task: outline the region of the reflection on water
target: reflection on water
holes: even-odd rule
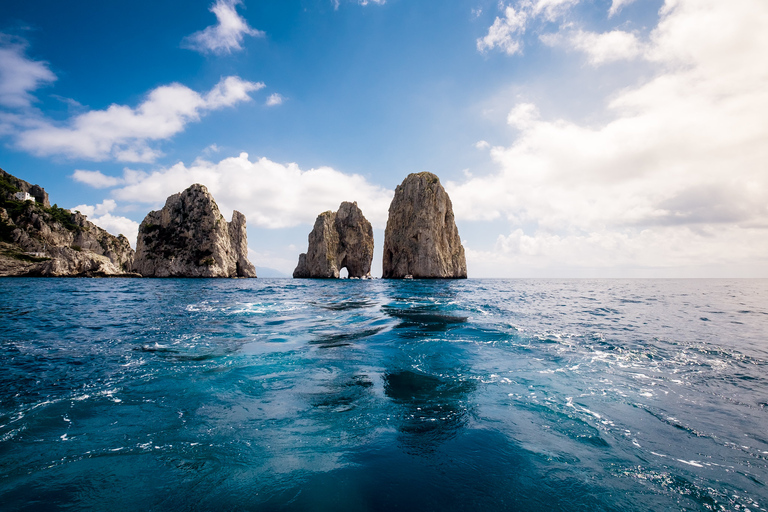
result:
[[[397,428],[403,435],[400,440],[409,453],[432,452],[436,444],[456,436],[460,429],[467,425],[469,410],[469,394],[476,389],[473,381],[449,380],[405,370],[395,373],[388,373],[384,376],[386,396],[392,399],[399,407]]]

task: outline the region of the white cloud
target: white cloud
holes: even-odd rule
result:
[[[479,140],[481,141],[476,142],[474,146],[476,149],[481,150],[485,150],[491,148],[490,143],[484,140]]]
[[[624,60],[630,60],[641,56],[645,48],[634,34],[619,30],[600,33],[578,30],[568,33],[546,34],[539,38],[548,46],[564,46],[585,53],[588,57],[589,63],[595,66],[607,63]]]
[[[502,236],[492,250],[470,252],[480,267],[493,260],[497,268],[515,269],[515,265],[544,265],[553,268],[603,266],[664,269],[705,269],[750,269],[768,276],[768,173],[764,172],[768,154],[768,124],[763,120],[768,109],[768,59],[768,30],[768,4],[760,0],[741,0],[725,3],[714,0],[669,0],[643,54],[658,64],[658,75],[637,86],[620,91],[606,104],[610,120],[600,125],[586,125],[562,119],[543,119],[526,113],[535,112],[532,105],[520,105],[511,111],[508,121],[521,131],[518,138],[508,147],[493,147],[490,153],[500,169],[496,173],[446,185],[460,222],[506,218],[513,227],[511,234]]]
[[[114,216],[110,213],[116,209],[117,203],[111,199],[106,199],[101,204],[95,205],[88,205],[84,204],[78,205],[69,210],[78,211],[84,215],[92,222],[103,229],[116,236],[122,234],[126,236],[134,249],[138,233],[139,223],[125,217],[119,216]]]
[[[0,105],[12,108],[18,108],[29,107],[35,99],[30,93],[43,85],[56,81],[56,77],[45,62],[31,60],[25,56],[26,43],[22,40],[0,33]]]
[[[539,120],[539,111],[535,104],[527,103],[520,103],[513,108],[509,113],[507,117],[507,122],[509,125],[519,129],[525,129],[531,127],[535,121]]]
[[[215,153],[221,152],[221,148],[215,143],[214,143],[204,148],[203,153],[203,154],[208,155]]]
[[[522,2],[522,5],[527,5],[534,16],[542,16],[548,21],[554,21],[565,14],[569,9],[580,2],[580,0],[535,0],[534,2]]]
[[[523,43],[522,39],[528,24],[535,20],[555,21],[564,16],[570,8],[579,3],[580,0],[523,0],[517,3],[517,10],[511,5],[506,5],[500,1],[499,8],[503,10],[504,16],[495,18],[494,22],[485,37],[477,39],[476,43],[478,51],[485,52],[489,50],[498,49],[509,55],[522,54]],[[482,12],[478,10],[476,16]]]
[[[217,17],[217,24],[208,27],[185,38],[182,43],[182,47],[194,50],[203,53],[210,53],[219,54],[230,53],[234,50],[242,50],[242,43],[246,35],[260,37],[265,36],[264,32],[251,28],[243,18],[236,12],[236,6],[242,3],[241,0],[217,0],[210,10]]]
[[[631,234],[608,230],[595,231],[581,235],[560,235],[542,232],[529,235],[521,229],[516,229],[506,236],[500,234],[493,249],[480,251],[465,246],[469,268],[472,277],[671,277],[748,277],[756,275],[755,262],[764,259],[765,247],[754,243],[736,226],[724,226],[717,234],[716,244],[708,237],[689,229],[670,227],[640,230]],[[723,252],[721,245],[731,247],[732,253]],[[766,276],[766,271],[757,269],[757,275]]]
[[[78,211],[82,214],[90,218],[95,216],[99,216],[107,214],[114,210],[117,206],[116,202],[111,199],[106,199],[101,204],[95,205],[90,205],[82,204],[70,209],[73,211]]]
[[[275,106],[280,105],[283,103],[285,98],[278,93],[273,93],[267,98],[266,103],[267,106]]]
[[[318,214],[329,209],[336,210],[342,201],[357,201],[367,218],[376,227],[383,228],[386,222],[388,207],[394,192],[371,184],[361,175],[348,175],[328,167],[323,167],[303,171],[295,164],[280,164],[264,158],[251,162],[245,152],[238,157],[227,158],[215,163],[200,159],[188,167],[182,163],[143,176],[131,184],[113,191],[113,196],[118,200],[162,206],[167,197],[180,191],[194,183],[204,184],[214,196],[221,209],[229,216],[232,210],[238,210],[245,214],[249,225],[270,228],[279,228],[313,223]]]
[[[521,52],[521,43],[520,39],[525,30],[525,27],[528,16],[526,12],[521,10],[517,11],[511,6],[506,6],[504,10],[504,18],[496,17],[486,36],[477,40],[477,49],[481,52],[498,48],[502,50],[509,55],[513,55]]]
[[[129,162],[151,162],[161,155],[160,151],[149,146],[149,142],[167,139],[184,130],[187,123],[197,121],[207,112],[250,100],[249,92],[263,88],[265,84],[245,81],[235,76],[225,77],[206,94],[202,95],[178,83],[159,87],[151,91],[143,102],[136,109],[123,105],[112,105],[105,110],[90,111],[76,116],[64,125],[57,125],[49,120],[25,119],[26,127],[21,129],[17,136],[17,146],[40,156],[59,155],[99,161],[110,159]]]
[[[72,176],[73,179],[81,183],[83,183],[95,188],[107,188],[116,186],[124,182],[122,179],[105,175],[99,171],[75,170]]]
[[[624,6],[632,3],[636,0],[612,0],[611,6],[609,10],[609,17],[616,15]]]

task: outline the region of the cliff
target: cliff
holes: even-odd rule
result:
[[[41,187],[28,183],[0,170],[0,276],[117,276],[130,275],[134,253],[127,238],[122,235],[116,237],[88,221],[82,214],[49,205],[48,194]],[[32,195],[34,200],[18,200],[25,193]]]
[[[356,203],[343,202],[337,212],[327,211],[318,216],[308,238],[308,252],[300,254],[298,264],[293,274],[294,278],[339,278],[340,270],[346,267],[350,277],[369,277],[373,255],[373,231],[370,222],[366,219]]]
[[[455,222],[451,201],[436,175],[426,172],[409,174],[396,189],[394,197],[390,206],[383,251],[383,278],[403,278],[408,275],[418,278],[467,278],[467,271],[464,251]]]
[[[180,193],[170,196],[161,210],[150,212],[140,224],[133,270],[146,277],[256,277],[255,269],[247,257],[246,217],[235,211],[231,222],[227,224],[214,199],[205,186],[196,183]]]
[[[34,198],[36,203],[41,204],[45,209],[50,207],[48,195],[43,188],[38,185],[33,185],[12,175],[0,168],[0,194],[4,200],[20,200],[16,196],[19,192],[28,194]]]

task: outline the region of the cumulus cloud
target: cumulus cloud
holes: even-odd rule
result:
[[[620,30],[616,30],[600,33],[574,29],[573,22],[564,22],[569,11],[581,0],[522,0],[517,3],[517,8],[499,3],[504,12],[504,17],[497,17],[485,36],[476,40],[477,48],[480,52],[498,49],[509,55],[522,54],[523,46],[523,37],[530,24],[537,22],[541,23],[561,21],[561,26],[558,32],[541,34],[538,39],[550,46],[559,46],[586,53],[591,64],[596,66],[604,63],[635,58],[642,55],[644,48],[635,34]],[[614,15],[620,8],[634,0],[614,0],[609,13],[609,17]]]
[[[506,5],[500,1],[499,6],[503,11],[503,17],[496,17],[488,32],[484,37],[477,39],[476,44],[478,51],[485,53],[490,50],[498,49],[509,55],[521,54],[523,45],[522,38],[528,25],[534,20],[555,21],[561,18],[570,8],[579,3],[580,0],[523,0],[517,3],[517,9],[511,5]]]
[[[72,176],[74,180],[88,185],[95,188],[107,188],[116,186],[124,182],[119,178],[105,175],[99,171],[75,170]]]
[[[149,142],[167,139],[184,130],[186,124],[197,121],[207,112],[250,100],[249,92],[263,88],[265,84],[246,81],[234,76],[223,78],[207,93],[201,94],[177,83],[159,87],[151,91],[140,105],[135,108],[123,105],[112,105],[106,109],[90,111],[76,116],[62,125],[43,119],[27,119],[17,135],[16,142],[20,148],[41,156],[56,155],[82,158],[97,161],[112,159],[128,162],[152,162],[162,154],[159,150],[150,146]]]
[[[80,204],[70,209],[73,211],[78,211],[84,215],[92,222],[103,229],[116,236],[122,234],[126,236],[134,249],[138,233],[139,223],[125,217],[112,215],[111,212],[117,208],[117,203],[111,199],[106,199],[101,204],[95,205]]]
[[[280,105],[283,103],[285,98],[278,93],[273,93],[267,98],[266,103],[267,106],[275,106]]]
[[[513,55],[521,52],[522,45],[520,38],[524,32],[526,23],[528,16],[526,12],[522,10],[516,10],[511,6],[504,7],[504,17],[496,17],[494,23],[489,29],[487,35],[477,40],[477,49],[481,52],[483,52],[497,48],[509,55]]]
[[[588,125],[562,119],[542,119],[531,104],[517,105],[507,120],[520,131],[518,138],[509,146],[490,149],[499,170],[492,174],[447,184],[459,221],[507,219],[514,229],[499,238],[493,250],[473,252],[477,265],[496,260],[498,269],[532,264],[586,267],[604,265],[663,268],[702,265],[760,268],[768,274],[764,255],[768,253],[768,175],[764,170],[768,155],[768,126],[763,119],[768,107],[768,60],[768,32],[759,28],[768,25],[768,5],[759,0],[740,0],[726,4],[715,0],[668,0],[643,55],[658,65],[658,74],[637,86],[620,91],[607,102],[608,122]]]
[[[600,33],[578,30],[567,33],[545,34],[539,38],[548,46],[563,46],[569,49],[580,51],[586,54],[591,65],[596,66],[616,61],[629,60],[639,57],[643,54],[644,46],[634,34],[626,31],[616,30]]]
[[[264,37],[264,32],[250,27],[244,18],[237,13],[236,6],[243,2],[240,0],[217,0],[210,10],[217,17],[217,24],[208,27],[185,38],[182,42],[182,47],[204,53],[222,54],[242,50],[242,44],[245,36]]]
[[[57,77],[49,68],[46,62],[32,60],[25,56],[25,52],[27,45],[24,40],[0,33],[0,105],[12,108],[18,108],[29,107],[35,99],[31,92],[46,84],[54,82]]]
[[[162,206],[167,197],[195,183],[204,184],[214,196],[225,215],[229,216],[234,209],[246,214],[249,226],[280,228],[313,223],[319,213],[330,209],[336,210],[342,201],[356,201],[375,227],[381,228],[385,226],[388,209],[393,192],[372,184],[360,175],[346,174],[328,167],[302,170],[295,164],[280,164],[263,157],[251,163],[247,154],[243,153],[236,157],[226,158],[216,163],[199,159],[190,166],[181,163],[149,173],[124,176],[122,186],[112,191],[112,197],[120,201]]]
[[[533,123],[539,119],[539,111],[535,104],[528,103],[519,103],[509,113],[507,117],[507,122],[509,125],[519,129],[524,129],[533,125]]]

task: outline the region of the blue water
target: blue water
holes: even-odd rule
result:
[[[2,279],[0,293],[0,510],[326,510],[330,511],[573,510],[767,510],[768,497],[768,280],[507,280],[411,281]]]

